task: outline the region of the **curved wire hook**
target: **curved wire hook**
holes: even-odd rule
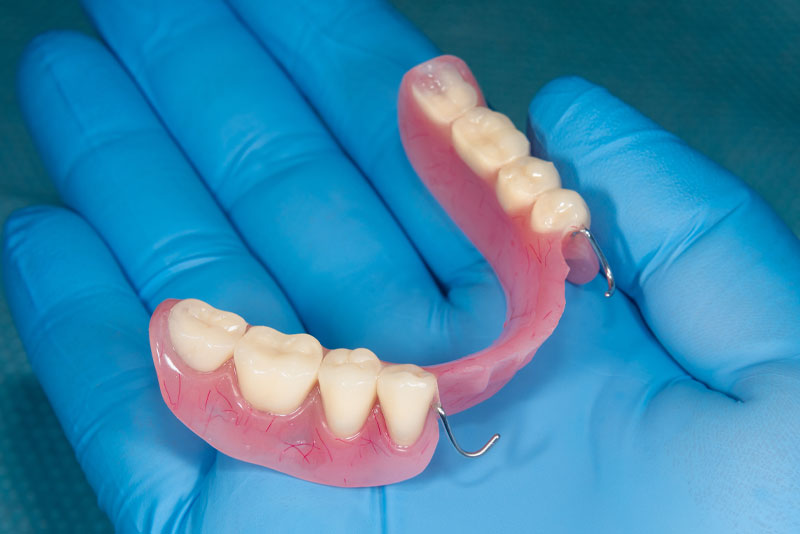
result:
[[[589,242],[600,264],[603,273],[608,283],[608,289],[605,293],[605,297],[611,297],[615,291],[615,282],[614,277],[606,257],[600,247],[594,236],[588,228],[584,227],[570,234],[573,238],[577,233],[583,235]]]
[[[475,452],[470,452],[466,451],[460,447],[455,438],[447,418],[447,416],[440,403],[436,405],[436,410],[443,424],[447,434],[454,448],[461,454],[466,457],[473,458],[481,456],[485,453],[499,440],[500,436],[499,434],[494,434],[490,440],[485,445]]]

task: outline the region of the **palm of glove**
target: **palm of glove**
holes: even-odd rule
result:
[[[227,8],[212,2],[172,2],[145,10],[122,1],[87,2],[88,11],[141,90],[106,50],[86,38],[58,33],[36,40],[23,61],[20,82],[23,110],[46,163],[69,210],[39,207],[16,214],[6,226],[5,280],[8,298],[32,363],[103,506],[121,530],[238,532],[254,530],[415,530],[649,531],[789,529],[798,525],[798,378],[800,253],[795,237],[739,182],[602,90],[579,79],[558,80],[539,93],[530,110],[534,151],[557,163],[566,183],[584,195],[624,293],[606,301],[600,280],[584,288],[567,287],[567,309],[556,331],[525,369],[498,395],[452,420],[466,446],[499,431],[504,437],[489,455],[470,462],[442,444],[426,472],[411,481],[390,487],[349,490],[314,485],[219,455],[175,420],[161,401],[147,345],[147,313],[166,297],[198,297],[285,331],[309,330],[328,346],[369,346],[386,360],[426,363],[451,359],[487,345],[502,326],[503,298],[491,271],[425,191],[404,160],[394,124],[395,89],[404,70],[436,53],[425,40],[383,4],[279,7],[243,0],[230,3],[261,41],[259,45]]]

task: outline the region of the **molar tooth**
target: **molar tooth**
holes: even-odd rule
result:
[[[477,174],[487,181],[494,181],[498,168],[518,158],[529,154],[529,143],[524,134],[517,130],[507,116],[484,107],[473,107],[452,123],[452,139],[456,151],[464,162]]]
[[[389,365],[380,372],[377,382],[377,393],[387,425],[390,436],[397,445],[404,446],[414,445],[422,432],[431,404],[437,391],[437,382],[435,376],[412,364]]]
[[[318,379],[327,422],[333,434],[341,438],[348,438],[356,434],[363,426],[371,410],[376,398],[377,377],[381,370],[381,363],[373,352],[364,348],[358,348],[354,350],[338,349],[329,351],[325,356],[320,367]]]
[[[241,391],[246,400],[257,409],[281,415],[292,413],[300,406],[316,382],[318,371],[322,357],[322,347],[315,338],[307,334],[287,335],[265,326],[254,326],[249,329],[236,345],[234,352],[234,361],[236,373]]]
[[[174,305],[168,319],[168,329],[173,346],[178,354],[189,367],[200,372],[210,372],[215,370],[233,355],[235,345],[245,332],[247,325],[244,319],[235,313],[219,310],[204,302],[196,299],[185,299]]]
[[[498,200],[505,211],[510,214],[517,214],[523,212],[532,206],[537,196],[548,190],[560,188],[561,184],[559,175],[553,163],[530,156],[526,156],[514,160],[500,168],[496,188]]]
[[[477,93],[474,87],[464,80],[456,68],[449,64],[437,64],[430,62],[420,67],[424,73],[424,77],[419,79],[412,87],[412,92],[416,101],[428,117],[439,123],[448,124],[477,104]]]
[[[580,195],[575,191],[564,189],[554,189],[543,193],[535,200],[531,213],[530,225],[533,231],[538,233],[561,232],[568,230],[577,230],[582,227],[590,228],[590,215],[588,207]]]

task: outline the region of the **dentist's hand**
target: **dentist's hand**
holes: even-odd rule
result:
[[[593,227],[610,259],[622,293],[605,300],[602,278],[582,289],[567,285],[567,308],[559,327],[530,363],[498,396],[452,419],[465,446],[498,431],[504,437],[486,457],[462,459],[443,441],[427,471],[412,481],[384,488],[344,489],[315,485],[220,455],[176,421],[161,399],[148,347],[148,314],[165,297],[197,297],[284,331],[308,330],[329,347],[368,346],[383,359],[427,363],[452,359],[488,344],[501,329],[505,301],[487,264],[429,196],[405,160],[396,127],[396,91],[405,70],[439,53],[390,7],[374,0],[270,3],[253,0],[188,0],[160,1],[86,0],[86,7],[112,51],[88,38],[65,32],[37,38],[24,57],[18,82],[22,108],[43,158],[68,208],[39,207],[18,212],[5,225],[4,276],[8,300],[32,364],[104,509],[121,532],[249,532],[253,531],[396,532],[722,532],[797,531],[800,519],[800,244],[769,208],[742,183],[604,91],[580,79],[559,79],[543,89],[529,108],[535,154],[555,161],[567,186],[579,190],[592,209]]]

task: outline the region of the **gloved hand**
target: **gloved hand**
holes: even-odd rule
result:
[[[329,347],[369,346],[383,359],[424,363],[449,360],[487,345],[501,329],[505,302],[491,270],[428,194],[405,160],[396,128],[395,96],[401,75],[438,52],[392,9],[376,1],[277,2],[192,0],[158,1],[86,0],[86,7],[115,55],[91,39],[67,32],[43,35],[30,46],[22,62],[18,86],[23,110],[44,160],[68,208],[38,207],[15,213],[5,227],[4,273],[7,296],[28,356],[101,503],[119,531],[177,532],[783,532],[800,530],[800,245],[760,198],[741,182],[604,91],[580,79],[558,79],[542,89],[529,108],[535,155],[554,160],[567,186],[579,190],[592,209],[593,227],[613,267],[622,293],[605,300],[602,277],[586,287],[567,286],[567,309],[557,329],[528,366],[494,398],[451,419],[466,447],[498,431],[504,436],[491,452],[477,460],[462,459],[443,439],[429,468],[414,480],[384,488],[344,489],[316,485],[218,454],[176,420],[161,399],[148,347],[148,314],[164,297],[197,297],[288,333],[307,329]]]

